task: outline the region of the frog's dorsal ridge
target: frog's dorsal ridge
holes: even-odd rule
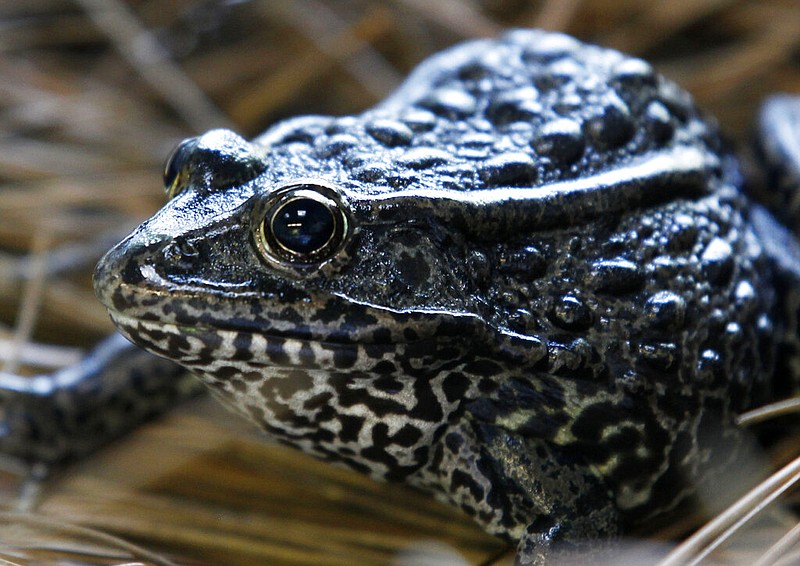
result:
[[[482,237],[538,230],[577,223],[620,211],[619,207],[648,206],[681,198],[697,198],[708,192],[711,178],[719,172],[719,160],[692,147],[677,147],[670,150],[632,160],[627,165],[578,179],[553,183],[540,187],[502,187],[469,191],[439,189],[425,190],[416,189],[388,192],[373,196],[362,203],[355,194],[349,197],[356,209],[363,206],[362,219],[365,223],[391,220],[398,221],[424,217],[428,213],[469,233]]]

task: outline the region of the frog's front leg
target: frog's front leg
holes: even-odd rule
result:
[[[518,564],[541,564],[555,551],[581,549],[581,541],[607,539],[618,534],[620,521],[608,488],[579,455],[567,452],[564,448],[541,439],[528,437],[495,424],[464,419],[446,432],[431,462],[437,476],[434,480],[445,493],[445,498],[478,519],[490,531],[518,545]]]
[[[612,503],[614,499],[603,482],[579,456],[566,453],[563,448],[540,439],[525,438],[503,429],[484,430],[485,437],[492,439],[487,446],[486,455],[498,477],[504,478],[529,498],[532,504],[532,513],[518,544],[517,564],[541,564],[552,551],[589,551],[582,544],[587,541],[607,540],[619,534],[619,517]]]
[[[149,418],[165,411],[178,400],[197,393],[203,386],[184,369],[172,361],[157,357],[133,345],[116,333],[102,342],[80,362],[50,374],[28,377],[0,373],[0,408],[2,415],[0,434],[0,452],[31,462],[53,464],[85,455]]]

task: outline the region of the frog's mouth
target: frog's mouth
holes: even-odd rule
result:
[[[374,366],[376,359],[394,357],[399,350],[413,349],[418,356],[429,348],[441,348],[448,343],[463,342],[461,337],[451,340],[429,327],[425,332],[425,325],[416,325],[414,331],[398,332],[385,327],[380,331],[362,332],[357,336],[332,333],[324,336],[315,335],[303,328],[286,330],[272,329],[267,330],[236,327],[230,324],[209,324],[205,323],[187,324],[138,318],[110,310],[111,318],[121,333],[133,343],[157,355],[194,369],[223,361],[245,362],[254,366],[293,367],[307,369],[333,369],[356,371]],[[463,355],[464,348],[453,349],[454,358]],[[447,331],[451,338],[454,333]]]
[[[293,336],[286,334],[269,334],[200,325],[193,326],[136,319],[112,312],[111,317],[121,333],[132,342],[156,355],[170,359],[191,368],[209,366],[212,362],[231,361],[248,362],[254,365],[311,368],[328,368],[341,366],[343,358],[352,358],[360,349],[358,344],[351,342],[322,341],[304,336]],[[394,344],[387,343],[377,346],[382,349],[394,349]]]

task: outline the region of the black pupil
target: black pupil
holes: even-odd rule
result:
[[[299,254],[310,254],[324,247],[330,240],[334,233],[335,225],[333,214],[324,204],[309,198],[297,198],[281,206],[274,216],[271,225],[273,235],[279,244],[292,252]]]

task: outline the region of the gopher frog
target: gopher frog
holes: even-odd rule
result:
[[[542,561],[554,542],[612,536],[665,515],[693,498],[712,476],[735,461],[742,436],[733,421],[739,412],[793,391],[797,353],[795,319],[800,252],[793,236],[743,194],[739,167],[711,121],[696,109],[689,96],[644,62],[558,34],[517,30],[495,40],[477,40],[452,48],[423,63],[390,99],[356,117],[310,116],[284,121],[250,143],[228,130],[215,130],[179,145],[164,172],[169,203],[105,256],[95,272],[96,291],[122,333],[137,345],[188,368],[223,399],[281,441],[377,478],[408,482],[462,508],[490,532],[519,544],[519,562]],[[783,116],[798,117],[797,104],[778,99],[765,113],[765,130],[780,138]],[[763,146],[769,156],[785,151],[785,144]]]

